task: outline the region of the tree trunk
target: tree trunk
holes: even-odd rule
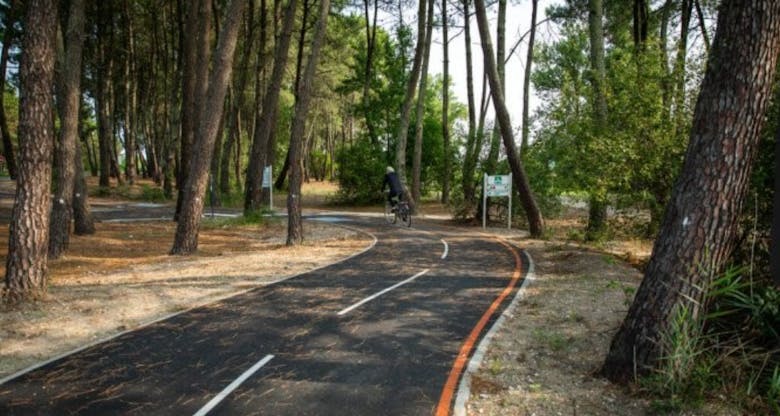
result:
[[[410,197],[406,188],[406,151],[410,112],[421,70],[423,54],[425,46],[426,14],[426,0],[420,0],[417,14],[418,18],[417,33],[417,37],[414,60],[407,82],[404,100],[402,106],[396,140],[396,170],[404,190],[404,195]],[[414,200],[408,202],[414,205]]]
[[[207,101],[207,96],[212,28],[212,0],[199,0],[190,4],[190,14],[197,12],[197,16],[193,17],[188,14],[187,20],[188,28],[191,23],[197,24],[197,29],[189,32],[195,34],[194,39],[185,41],[185,48],[192,47],[192,50],[186,49],[185,56],[186,61],[184,66],[183,93],[191,94],[191,105],[182,104],[182,111],[186,110],[190,112],[187,116],[187,125],[182,125],[182,133],[178,170],[176,177],[176,184],[178,189],[176,209],[174,219],[178,220],[185,197],[187,176],[191,170],[190,166],[193,155],[193,148],[200,122],[206,117],[204,113],[206,108],[210,108],[215,103]],[[195,63],[191,73],[187,71],[191,62]],[[182,124],[186,118],[182,113]],[[185,132],[184,127],[191,130]],[[186,91],[191,88],[190,92]]]
[[[686,106],[685,103],[686,66],[688,45],[688,35],[693,5],[693,0],[682,0],[681,5],[681,15],[680,38],[678,43],[673,75],[676,79],[675,93],[674,98],[674,113],[675,136],[678,137],[684,134],[684,129],[688,114],[684,111]]]
[[[379,0],[374,0],[373,20],[373,24],[370,23],[371,21],[369,13],[369,0],[364,0],[364,4],[366,31],[366,61],[364,71],[364,77],[362,103],[366,126],[371,143],[377,143],[377,137],[373,123],[371,119],[370,98],[370,92],[372,77],[373,54],[374,54],[377,26],[378,8]]]
[[[53,84],[57,19],[57,3],[52,0],[30,0],[27,4],[22,41],[23,56],[20,65],[20,108],[19,123],[20,163],[16,194],[9,230],[9,239],[4,292],[6,300],[13,301],[38,298],[46,291],[47,255],[49,227],[52,149],[54,141],[54,131],[52,123]]]
[[[68,248],[73,212],[73,199],[76,176],[75,166],[76,147],[80,145],[78,139],[80,111],[80,89],[85,9],[83,0],[71,0],[65,39],[66,50],[59,79],[57,79],[59,95],[61,128],[59,138],[58,155],[56,159],[56,181],[55,192],[50,221],[50,236],[48,252],[49,259],[57,259]]]
[[[530,81],[532,71],[533,53],[535,42],[535,37],[537,20],[538,0],[532,0],[532,8],[531,25],[529,31],[529,42],[524,75],[522,128],[521,151],[521,155],[526,154],[529,146],[530,127],[529,106],[530,89],[531,85]]]
[[[261,115],[257,117],[249,159],[247,173],[244,210],[245,215],[260,208],[263,176],[263,169],[267,162],[266,156],[270,149],[272,131],[275,123],[282,82],[284,77],[295,19],[297,0],[290,0],[285,10],[282,30],[276,47],[273,67],[269,86],[262,100],[258,100],[258,104],[262,103],[262,107],[257,109],[258,112],[262,111]]]
[[[109,56],[111,55],[106,44],[107,39],[107,35],[105,40],[99,40],[99,58],[101,63],[97,76],[97,95],[96,99],[98,132],[99,162],[99,187],[110,187],[112,149],[111,141],[114,140],[113,133],[109,93],[113,59]]]
[[[130,185],[134,184],[136,175],[136,122],[137,100],[136,72],[135,63],[135,35],[132,17],[130,9],[130,2],[126,0],[124,4],[124,11],[127,28],[127,42],[126,46],[128,55],[125,61],[125,77],[124,81],[125,103],[124,126],[125,138],[125,175],[126,179]]]
[[[449,88],[450,84],[449,75],[449,48],[448,27],[447,0],[442,0],[441,7],[442,14],[443,58],[443,76],[442,99],[442,131],[443,139],[444,169],[442,181],[442,190],[441,203],[446,205],[449,204],[450,194],[451,164],[451,149],[449,127]]]
[[[290,153],[291,165],[289,183],[290,187],[287,200],[288,216],[288,226],[287,245],[297,245],[303,242],[301,211],[302,159],[301,161],[303,140],[306,126],[306,119],[310,105],[314,80],[320,51],[325,35],[328,16],[330,8],[330,0],[320,0],[319,16],[312,42],[310,55],[298,90],[290,141]]]
[[[421,72],[419,88],[416,111],[416,120],[412,175],[412,201],[420,201],[421,195],[421,172],[422,154],[423,134],[425,101],[427,89],[427,80],[433,24],[434,0],[427,0],[428,4],[425,47]]]
[[[240,72],[237,79],[231,114],[228,119],[228,126],[229,132],[222,151],[220,163],[219,184],[219,189],[220,193],[227,195],[231,192],[230,179],[230,161],[235,143],[241,139],[241,121],[240,116],[246,102],[245,95],[245,90],[249,77],[249,62],[252,52],[254,44],[254,33],[255,27],[254,22],[255,0],[249,0],[249,12],[247,16],[246,32],[240,65],[239,64]]]
[[[634,0],[633,5],[633,19],[632,32],[635,49],[638,51],[643,49],[645,41],[647,40],[648,32],[649,6],[647,0]]]
[[[496,35],[496,60],[497,70],[502,91],[505,91],[505,42],[506,10],[507,7],[506,0],[498,0],[498,9]],[[498,173],[496,171],[498,164],[500,150],[501,138],[500,128],[497,122],[493,127],[489,152],[487,159],[484,166],[484,172],[489,175]]]
[[[475,7],[478,25],[484,57],[485,67],[490,85],[494,106],[507,154],[508,161],[514,177],[521,203],[526,213],[531,236],[538,237],[542,235],[544,226],[542,216],[531,189],[522,162],[518,159],[510,117],[506,107],[504,99],[490,36],[487,18],[485,10],[484,0],[475,0]]]
[[[474,94],[474,88],[472,62],[472,56],[470,26],[469,0],[463,0],[464,28],[464,32],[466,59],[468,115],[468,132],[462,179],[462,185],[464,196],[464,206],[469,207],[473,206],[475,198],[474,175],[479,152],[476,148],[476,108]]]
[[[592,87],[593,125],[592,140],[599,140],[606,130],[607,110],[605,87],[605,67],[603,21],[603,5],[602,0],[588,0],[589,16],[590,58],[590,79]],[[595,240],[600,239],[606,229],[607,211],[607,198],[606,191],[596,179],[590,188],[589,218],[586,233],[586,239]]]
[[[4,36],[2,50],[0,57],[0,135],[2,135],[3,153],[10,178],[14,180],[17,178],[17,170],[16,156],[11,139],[11,133],[7,122],[4,105],[4,96],[6,80],[7,64],[9,57],[9,52],[14,40],[16,33],[13,28],[16,18],[16,0],[9,1],[8,10],[6,17]]]
[[[232,63],[242,14],[246,1],[242,0],[231,0],[226,16],[226,20],[219,37],[207,90],[207,99],[204,103],[209,103],[209,111],[200,110],[201,115],[193,148],[193,155],[187,180],[174,242],[171,253],[181,255],[191,254],[197,250],[199,226],[204,204],[204,197],[208,183],[209,169],[214,149],[214,145],[223,111],[226,92],[231,76],[233,67]]]
[[[310,12],[310,0],[304,0],[303,5],[303,12],[300,32],[299,33],[297,53],[295,79],[293,90],[296,103],[298,99],[299,87],[303,69],[303,60],[305,44],[305,38],[307,30],[308,17]],[[290,148],[288,145],[288,148],[284,164],[277,176],[274,186],[276,190],[281,190],[288,175],[288,171],[291,161]]]
[[[693,1],[699,22],[699,25],[703,40],[704,41],[705,51],[709,52],[710,46],[710,41],[706,26],[703,12],[701,6],[700,0],[693,0]]]
[[[95,233],[95,227],[88,199],[88,193],[86,182],[84,175],[84,169],[81,150],[81,144],[75,145],[75,161],[74,168],[76,176],[75,177],[73,199],[74,233],[77,235],[89,235]],[[79,120],[80,131],[83,130],[81,120]]]
[[[780,287],[780,127],[776,127],[775,140],[774,181],[773,210],[773,214],[770,243],[770,266],[771,276],[773,276],[775,285]]]
[[[734,240],[766,111],[770,100],[780,44],[780,3],[770,0],[724,0],[720,5],[716,34],[700,94],[695,109],[692,130],[684,163],[671,197],[641,285],[623,323],[614,338],[602,370],[602,374],[615,381],[627,381],[650,372],[665,353],[659,340],[681,307],[688,307],[695,317],[700,311],[701,288],[706,286],[707,277],[718,273],[734,249]]]

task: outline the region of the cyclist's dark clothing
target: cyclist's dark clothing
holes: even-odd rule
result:
[[[385,187],[389,186],[388,201],[392,202],[393,198],[402,195],[402,187],[400,181],[396,172],[389,172],[385,174],[382,189],[384,192]]]

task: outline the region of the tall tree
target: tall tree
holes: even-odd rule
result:
[[[136,173],[136,130],[137,84],[134,80],[136,75],[135,60],[135,37],[134,22],[131,10],[130,0],[125,0],[123,6],[123,16],[125,25],[127,29],[125,45],[127,56],[124,63],[124,102],[125,106],[124,117],[124,140],[125,162],[125,176],[128,183],[132,185],[135,181]]]
[[[187,19],[187,27],[191,28],[195,25],[196,29],[187,29],[193,36],[185,36],[184,53],[183,103],[182,111],[186,110],[187,114],[182,113],[182,135],[180,144],[179,161],[176,182],[178,189],[176,210],[174,218],[178,220],[185,197],[185,188],[190,170],[190,165],[193,157],[194,143],[200,127],[199,123],[205,118],[203,113],[213,102],[207,101],[211,49],[212,27],[212,0],[196,0],[190,4]]]
[[[496,60],[497,70],[502,91],[505,91],[505,67],[506,33],[507,0],[498,0],[498,9],[496,29]],[[495,174],[497,169],[500,151],[501,137],[500,128],[497,122],[493,127],[489,151],[487,158],[484,165],[484,172],[488,174]],[[482,206],[480,203],[477,210],[481,210]]]
[[[73,197],[73,206],[74,234],[79,235],[89,235],[95,233],[94,219],[92,215],[89,203],[85,176],[81,150],[81,144],[77,143],[75,147],[75,158],[74,163],[75,179]],[[84,124],[80,122],[79,132]]]
[[[406,152],[410,113],[420,75],[425,45],[426,15],[426,0],[419,0],[418,11],[417,38],[416,42],[414,59],[407,83],[396,136],[396,171],[403,187],[405,197],[410,197],[406,188]]]
[[[373,17],[373,22],[371,21],[369,11],[369,0],[363,0],[364,5],[366,32],[366,60],[364,69],[363,92],[362,101],[364,116],[369,137],[372,142],[376,142],[377,138],[374,125],[370,115],[370,90],[372,79],[373,58],[376,47],[377,23],[379,0],[374,0]]]
[[[603,5],[602,0],[588,0],[589,20],[590,58],[590,80],[592,87],[593,128],[590,140],[599,140],[606,131],[607,111],[605,84],[606,73],[605,68],[603,23]],[[589,207],[589,214],[586,237],[591,240],[598,239],[606,227],[607,206],[606,191],[598,177],[591,184]]]
[[[16,32],[13,27],[16,21],[18,4],[15,0],[8,1],[8,10],[4,24],[5,28],[2,49],[0,53],[0,135],[2,135],[3,153],[10,178],[15,180],[17,176],[17,170],[16,155],[13,148],[10,131],[6,117],[4,105],[3,106],[7,69],[7,65],[9,58],[9,53],[16,36]]]
[[[9,239],[4,292],[6,300],[15,301],[38,297],[46,291],[47,257],[49,226],[52,149],[54,141],[54,127],[52,122],[53,98],[52,90],[56,49],[57,2],[53,0],[31,0],[27,3],[22,40],[23,55],[20,65],[20,111],[19,122],[20,162],[15,201],[9,228]]]
[[[780,3],[770,0],[724,0],[720,6],[716,34],[695,110],[690,140],[682,169],[673,191],[641,285],[625,319],[613,340],[601,373],[615,381],[633,380],[635,373],[647,374],[664,354],[659,340],[682,307],[686,307],[695,316],[699,313],[701,289],[710,273],[718,273],[734,248],[734,238],[767,108],[770,100],[780,45]]]
[[[442,32],[443,42],[442,46],[443,52],[443,77],[442,100],[442,128],[444,159],[444,170],[442,180],[442,189],[441,202],[444,204],[449,204],[450,193],[451,165],[451,141],[449,129],[449,90],[450,86],[449,71],[449,45],[448,28],[449,24],[447,10],[447,0],[442,0],[441,6],[442,20]]]
[[[60,63],[61,67],[57,82],[58,97],[61,125],[57,150],[58,155],[55,159],[57,170],[55,192],[50,221],[50,236],[48,254],[50,259],[57,259],[68,246],[73,215],[73,200],[76,177],[75,167],[76,147],[80,145],[78,138],[80,97],[81,93],[81,70],[85,13],[84,0],[71,0],[64,44],[65,52],[64,62]]]
[[[241,137],[241,114],[247,100],[246,99],[245,89],[248,82],[250,73],[249,64],[255,44],[255,24],[254,20],[255,12],[255,0],[249,0],[249,12],[245,14],[247,18],[244,41],[244,48],[243,48],[236,81],[234,83],[235,92],[231,101],[232,108],[227,120],[228,132],[227,137],[221,154],[219,180],[219,192],[228,195],[230,192],[230,162],[234,146],[240,142]],[[262,21],[260,25],[265,25],[266,21]],[[260,47],[264,48],[265,44]]]
[[[303,138],[306,127],[306,120],[311,101],[313,89],[313,82],[315,77],[320,51],[326,32],[328,15],[330,10],[330,0],[320,0],[318,19],[312,41],[310,52],[297,94],[290,141],[290,156],[291,164],[289,182],[290,187],[287,200],[288,218],[288,226],[287,245],[295,245],[303,242],[303,234],[301,216],[301,188],[303,176],[302,154]]]
[[[529,104],[530,90],[531,84],[530,82],[531,78],[536,28],[537,22],[538,0],[532,0],[531,25],[529,31],[529,40],[526,63],[524,77],[522,127],[521,154],[525,154],[528,148],[529,144],[530,129]]]
[[[477,139],[476,128],[476,109],[474,91],[471,39],[470,28],[470,18],[469,5],[471,0],[462,0],[464,21],[464,37],[466,57],[467,91],[468,121],[468,129],[466,146],[466,150],[462,175],[462,185],[464,196],[464,205],[470,207],[474,205],[475,195],[475,190],[474,175],[480,146],[476,146]]]
[[[199,110],[200,118],[193,148],[193,156],[185,185],[185,191],[178,220],[175,238],[170,254],[187,255],[197,250],[199,228],[208,181],[209,170],[223,110],[226,91],[232,75],[234,53],[243,10],[246,4],[246,0],[231,0],[226,12],[225,23],[220,32],[209,78],[206,99],[202,104],[210,106]]]
[[[485,67],[490,85],[496,116],[501,132],[509,163],[514,179],[521,203],[526,213],[531,235],[537,237],[542,235],[544,226],[542,216],[530,186],[522,163],[519,159],[516,149],[514,135],[509,114],[505,102],[493,50],[485,8],[484,0],[476,0],[474,2],[484,59]]]
[[[419,201],[421,196],[421,174],[422,152],[424,112],[425,106],[425,97],[427,90],[427,81],[430,51],[432,40],[433,19],[434,7],[434,0],[427,0],[428,6],[425,40],[425,45],[419,88],[416,110],[416,121],[412,173],[412,200]]]
[[[244,214],[260,209],[263,175],[263,169],[269,159],[266,158],[272,146],[271,139],[276,122],[278,104],[284,75],[287,65],[290,44],[294,27],[297,4],[297,0],[290,0],[285,9],[281,31],[275,51],[274,62],[271,77],[267,90],[262,100],[258,100],[258,106],[257,111],[262,113],[257,117],[248,164],[245,192]]]

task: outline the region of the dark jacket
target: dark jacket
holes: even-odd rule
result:
[[[396,196],[402,194],[402,187],[400,181],[396,172],[389,172],[385,174],[382,189],[384,192],[385,187],[389,186],[390,196]]]

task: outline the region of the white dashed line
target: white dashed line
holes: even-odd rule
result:
[[[258,370],[275,357],[269,354],[246,371],[218,394],[218,395],[213,398],[204,406],[193,415],[196,416],[204,416],[215,407],[223,400],[234,390],[238,387]]]
[[[378,297],[399,287],[410,282],[423,275],[429,271],[429,269],[425,269],[411,277],[396,284],[387,288],[368,297],[354,304],[353,305],[338,312],[338,315],[343,315]]]
[[[448,243],[443,239],[441,239],[442,244],[443,242],[444,247],[444,251],[441,257],[441,259],[445,259],[447,257],[449,249]]]

